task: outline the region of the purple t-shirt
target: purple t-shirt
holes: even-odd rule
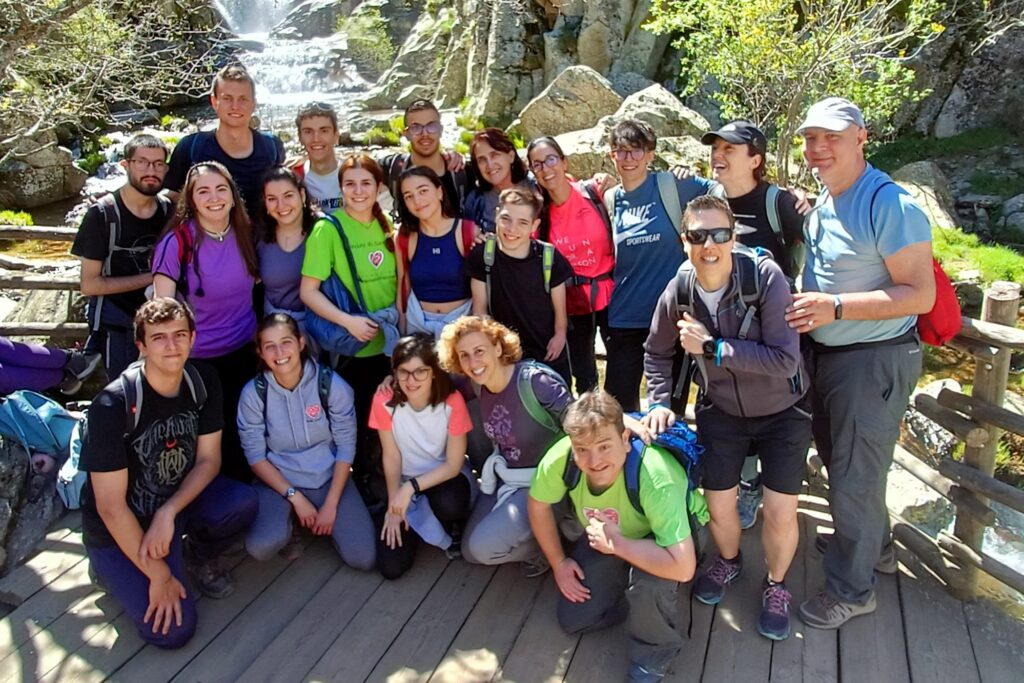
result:
[[[188,289],[186,301],[193,309],[196,319],[196,341],[191,354],[193,358],[213,358],[227,354],[252,341],[256,328],[256,319],[252,304],[252,292],[256,279],[248,272],[236,241],[237,233],[233,230],[223,242],[204,236],[194,257],[188,265],[186,274]],[[173,232],[166,235],[156,246],[152,273],[164,275],[177,282],[180,272],[178,239]],[[195,236],[195,226],[190,221],[188,228]],[[203,296],[196,294],[201,285]]]
[[[525,363],[519,362],[508,385],[500,392],[495,394],[482,387],[480,397],[480,410],[486,434],[496,445],[509,466],[527,468],[536,466],[550,445],[563,436],[562,432],[554,433],[531,417],[520,399],[517,383]],[[562,417],[572,398],[565,384],[553,376],[543,372],[535,372],[531,380],[535,395],[541,405],[561,424]]]
[[[300,298],[301,271],[305,253],[305,242],[290,252],[285,251],[275,242],[260,241],[257,245],[257,253],[261,278],[265,288],[265,298],[264,315],[272,310],[299,312],[304,311],[305,307]]]

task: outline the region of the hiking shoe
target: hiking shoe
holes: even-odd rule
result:
[[[809,626],[821,629],[837,629],[854,617],[871,613],[876,610],[876,601],[873,592],[865,605],[840,601],[832,596],[827,591],[822,590],[814,597],[801,604],[799,611],[802,620]]]
[[[65,376],[59,385],[60,392],[65,395],[72,395],[78,392],[81,388],[83,380],[89,377],[97,368],[102,360],[102,356],[97,353],[88,353],[80,351],[69,351],[67,360],[64,367]]]
[[[763,636],[769,639],[778,641],[785,640],[790,635],[790,628],[789,607],[792,597],[783,583],[769,584],[766,577],[763,587],[761,612],[758,623],[758,632]]]
[[[535,557],[521,562],[521,568],[523,575],[527,578],[535,578],[543,575],[550,571],[550,565],[547,559],[542,553],[538,553]]]
[[[635,662],[631,663],[628,675],[628,683],[660,683],[664,678],[665,673],[660,673],[650,670]]]
[[[453,526],[449,533],[452,541],[448,548],[444,550],[446,557],[450,560],[458,559],[462,557],[461,547],[462,531],[461,523]]]
[[[96,589],[105,593],[109,592],[107,585],[100,578],[94,569],[90,561],[87,573],[88,578]]]
[[[896,547],[894,541],[890,541],[882,550],[879,558],[874,565],[874,571],[884,574],[889,575],[895,574],[898,570],[898,559]],[[823,555],[827,549],[831,535],[817,533],[815,539],[815,549]]]
[[[763,489],[759,482],[755,484],[750,484],[741,481],[739,487],[739,493],[737,501],[737,506],[741,529],[746,530],[751,528],[756,524],[758,512],[760,506],[763,499]]]
[[[708,605],[714,605],[719,603],[723,596],[727,585],[732,583],[739,577],[742,567],[742,558],[740,554],[734,559],[728,560],[718,556],[710,568],[697,579],[694,585],[693,592],[694,596],[701,602]]]
[[[188,565],[188,571],[195,583],[200,593],[212,599],[222,599],[231,595],[235,588],[235,582],[229,571],[221,565],[218,559],[204,560],[193,559]]]
[[[303,540],[297,530],[294,530],[288,542],[278,552],[279,556],[288,561],[293,561],[299,559],[303,555],[304,549],[304,545]]]

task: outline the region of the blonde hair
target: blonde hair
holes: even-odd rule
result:
[[[569,406],[563,418],[562,425],[563,431],[573,440],[593,436],[605,426],[611,426],[615,429],[617,434],[622,434],[625,429],[623,409],[616,399],[604,390],[596,389],[584,393]]]
[[[441,367],[450,373],[465,374],[459,361],[457,345],[463,337],[478,332],[484,334],[492,345],[501,345],[500,359],[503,364],[510,365],[522,359],[522,347],[518,334],[492,319],[475,316],[464,316],[444,327],[437,343],[437,349]]]

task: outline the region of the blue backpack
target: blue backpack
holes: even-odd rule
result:
[[[38,393],[26,390],[14,391],[0,402],[0,433],[15,440],[22,445],[29,454],[38,453],[49,454],[61,459],[67,454],[73,429],[78,420],[54,400]]]

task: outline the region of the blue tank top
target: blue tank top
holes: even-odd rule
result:
[[[452,229],[445,235],[438,237],[429,236],[422,233],[418,234],[416,249],[409,266],[409,276],[412,289],[418,300],[435,303],[442,303],[467,299],[471,296],[469,280],[464,270],[464,256],[458,252],[457,240],[461,233],[460,221],[455,221]]]

